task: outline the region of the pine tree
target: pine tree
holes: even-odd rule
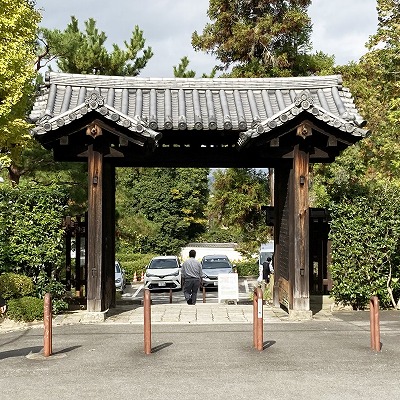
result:
[[[87,74],[113,75],[128,76],[137,76],[154,54],[151,47],[145,48],[145,39],[143,35],[143,31],[136,25],[129,41],[124,41],[124,48],[119,47],[117,44],[113,44],[113,50],[109,53],[104,45],[108,37],[103,31],[99,31],[96,25],[96,21],[91,18],[84,22],[85,28],[83,33],[79,28],[78,19],[72,16],[70,22],[64,31],[57,29],[52,30],[45,28],[40,28],[40,37],[42,45],[40,51],[41,55],[40,64],[42,66],[51,61],[55,60],[59,69],[64,72]]]
[[[312,0],[210,0],[208,15],[212,22],[206,25],[201,35],[194,31],[192,38],[192,44],[195,50],[205,51],[214,55],[222,64],[221,68],[225,69],[232,67],[231,76],[241,77],[276,76],[292,76],[305,75],[317,72],[326,67],[327,60],[329,66],[333,66],[333,57],[329,57],[320,53],[310,56],[311,46],[310,37],[312,29],[311,21],[306,12]]]

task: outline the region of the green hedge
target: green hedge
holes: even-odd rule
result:
[[[135,271],[139,280],[141,274],[145,269],[151,260],[157,254],[150,254],[128,253],[130,254],[124,253],[117,253],[116,258],[120,263],[122,268],[125,270],[127,282],[131,282],[134,277]]]
[[[0,276],[0,292],[3,298],[7,300],[13,298],[18,298],[31,295],[34,291],[34,286],[33,282],[31,278],[24,275],[17,274],[13,273],[5,273]]]
[[[10,299],[7,303],[7,317],[11,319],[16,321],[20,321],[29,322],[37,320],[43,320],[44,306],[43,300],[35,297],[26,296],[21,298],[14,299]]]
[[[238,275],[241,276],[257,276],[259,275],[259,271],[258,260],[256,259],[251,259],[247,260],[237,261],[235,263]]]

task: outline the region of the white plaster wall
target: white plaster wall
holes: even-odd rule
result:
[[[189,251],[193,249],[196,251],[196,257],[200,262],[204,255],[225,255],[229,258],[232,263],[242,260],[241,254],[234,249],[234,246],[230,247],[214,247],[215,245],[212,247],[194,247],[196,246],[191,247],[189,246],[181,248],[181,252],[180,257],[182,261],[186,260],[189,256]]]

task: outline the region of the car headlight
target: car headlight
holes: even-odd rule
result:
[[[179,275],[179,271],[175,271],[177,272],[171,274],[171,276],[178,276]]]
[[[203,273],[202,277],[204,278],[208,278],[207,274]]]
[[[120,283],[121,281],[120,277],[119,279],[118,277],[115,281],[115,283]]]

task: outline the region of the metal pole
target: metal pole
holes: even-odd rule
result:
[[[257,342],[258,328],[257,330],[258,320],[257,314],[258,296],[257,290],[255,287],[253,294],[253,347],[257,348]]]
[[[261,288],[257,288],[257,320],[258,318],[257,327],[257,347],[256,345],[257,350],[262,351],[263,349],[263,292]]]
[[[145,354],[151,354],[151,303],[150,290],[145,288],[144,293],[144,350]]]
[[[44,299],[44,357],[48,357],[52,355],[52,308],[51,297],[50,293],[46,293]]]

